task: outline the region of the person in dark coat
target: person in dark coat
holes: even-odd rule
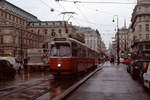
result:
[[[27,58],[25,58],[23,62],[23,66],[26,73],[27,71]]]

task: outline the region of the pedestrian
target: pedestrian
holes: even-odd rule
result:
[[[23,61],[23,66],[26,73],[27,71],[27,59],[26,57]]]

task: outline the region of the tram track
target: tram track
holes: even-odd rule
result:
[[[58,80],[54,79],[41,79],[43,80],[38,80],[31,82],[33,83],[28,82],[25,84],[26,83],[17,86],[13,86],[8,88],[2,89],[0,91],[0,97],[2,97],[2,99],[0,100],[34,100],[39,97],[49,92],[52,94],[53,90],[55,90],[55,88],[59,87],[63,87],[62,81],[65,82],[67,81],[63,81],[63,80],[59,82],[59,78]]]
[[[5,93],[1,95],[0,96],[0,97],[4,97],[17,92],[19,91],[20,92],[24,90],[32,87],[36,85],[38,85],[42,82],[38,83],[25,87],[23,86],[24,87],[20,86],[15,86],[18,88],[20,89],[16,89],[8,92],[9,93]],[[7,92],[9,89],[13,89],[13,87],[9,88],[8,88],[0,91],[0,93],[3,92]],[[18,87],[23,87],[21,88]]]
[[[43,78],[30,82],[22,83],[16,86],[13,86],[6,88],[0,90],[0,97],[2,97],[1,100],[27,100],[27,98],[31,97],[35,97],[33,96],[38,95],[36,94],[40,91],[44,92],[42,91],[46,91],[48,90],[49,92],[49,80],[52,80],[52,78],[51,77],[47,78],[43,79]],[[20,98],[22,94],[23,95],[25,94],[26,95],[24,99],[22,95],[22,98],[20,99],[16,99],[19,98]]]
[[[55,96],[51,99],[54,100],[60,100],[65,97],[71,92],[84,82],[100,69],[97,68],[97,70],[95,70],[89,73],[88,75],[76,80],[72,78],[68,79],[67,78],[63,79],[61,78],[57,79],[49,78],[36,80],[31,82],[31,83],[29,82],[18,85],[14,87],[12,85],[12,87],[0,90],[0,94],[1,100],[34,100],[38,99],[40,100],[39,98],[44,95],[48,93],[49,94],[52,96],[53,95],[55,90],[58,88],[62,89],[61,90],[61,93],[55,94]],[[69,84],[66,85],[66,83],[68,80],[70,81]],[[73,79],[72,80],[72,81],[69,80]]]

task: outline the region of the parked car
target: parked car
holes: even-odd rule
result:
[[[144,80],[143,76],[145,72],[146,74],[149,64],[150,61],[144,61],[142,67],[141,65],[140,75],[140,79],[142,83],[143,84],[144,84]]]
[[[0,60],[0,80],[7,80],[15,78],[16,72],[14,68],[12,66],[9,61],[5,60]]]
[[[23,68],[22,64],[20,63],[22,62],[16,61],[18,60],[14,57],[0,57],[0,60],[7,60],[11,65],[12,63],[12,67],[17,71]]]
[[[143,84],[145,87],[150,89],[150,62],[148,66],[149,67],[145,67],[145,73],[143,75]]]
[[[127,72],[130,73],[131,71],[131,67],[135,61],[136,60],[128,60],[126,64],[127,64]]]
[[[131,64],[130,69],[131,76],[134,78],[139,78],[142,82],[143,80],[143,74],[144,74],[146,70],[145,71],[146,65],[147,67],[150,61],[148,60],[137,60]]]
[[[133,79],[136,79],[140,77],[140,72],[142,64],[142,62],[137,60],[138,61],[133,62],[130,67],[130,73]]]
[[[123,64],[129,65],[136,60],[130,59],[125,59],[122,61],[119,62]]]

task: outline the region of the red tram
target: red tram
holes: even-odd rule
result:
[[[60,75],[67,75],[74,74],[79,72],[86,71],[88,69],[96,67],[98,64],[98,58],[99,56],[97,52],[89,48],[83,43],[77,40],[70,38],[55,38],[53,42],[51,44],[51,48],[50,65],[50,69],[52,74],[55,75],[59,74]]]

